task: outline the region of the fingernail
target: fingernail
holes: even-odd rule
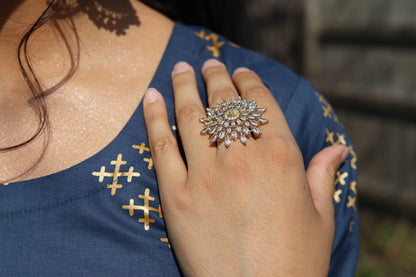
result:
[[[245,67],[239,67],[241,68],[237,68],[233,73],[233,76],[240,73],[244,72],[248,72],[251,70]]]
[[[349,155],[350,153],[349,154],[349,150],[346,146],[342,153],[341,158],[341,163],[344,163]]]
[[[219,66],[224,66],[224,64],[219,61],[215,59],[210,59],[206,61],[205,61],[204,65],[203,63],[202,71],[204,71],[209,68]]]
[[[190,65],[188,63],[181,61],[183,62],[178,62],[174,67],[172,74],[173,75],[174,75],[186,72],[190,70]]]
[[[152,103],[156,101],[157,101],[158,97],[159,94],[157,90],[153,88],[148,88],[145,93],[145,95],[144,100],[148,103]]]

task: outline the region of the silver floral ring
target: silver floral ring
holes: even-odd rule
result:
[[[209,143],[220,142],[224,141],[225,146],[228,148],[233,140],[239,139],[245,146],[250,135],[257,137],[262,135],[258,127],[269,122],[269,120],[261,117],[266,110],[266,108],[257,108],[256,100],[248,101],[239,96],[234,100],[227,101],[223,100],[214,107],[206,108],[207,115],[199,120],[206,126],[200,133],[203,135],[210,135]]]

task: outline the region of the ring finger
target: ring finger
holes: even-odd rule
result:
[[[211,59],[206,61],[202,68],[202,72],[207,88],[208,103],[210,107],[214,107],[222,101],[229,101],[236,98],[239,95],[224,64],[214,59]],[[238,140],[238,134],[232,128],[225,125],[229,123],[221,123],[217,125],[218,122],[215,122],[215,132],[211,134],[210,138],[210,142],[217,141],[218,151],[223,150],[224,146],[228,148],[233,140]],[[239,148],[236,144],[233,148]],[[246,139],[245,135],[243,139]]]

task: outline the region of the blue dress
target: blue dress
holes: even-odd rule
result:
[[[70,168],[51,175],[31,180],[0,185],[0,276],[181,276],[180,270],[168,242],[158,194],[158,190],[143,117],[143,111],[141,103],[131,118],[116,138],[102,150],[90,158]],[[353,276],[359,252],[359,219],[357,207],[356,174],[356,154],[336,115],[327,101],[305,80],[273,60],[239,47],[210,31],[199,27],[191,27],[176,23],[168,45],[150,86],[156,88],[164,95],[173,131],[176,132],[173,96],[170,73],[177,61],[186,61],[199,72],[204,61],[214,57],[224,62],[230,72],[242,65],[255,71],[275,96],[285,115],[303,155],[306,167],[314,155],[327,145],[343,144],[349,147],[350,155],[338,172],[334,184],[335,188],[334,201],[336,213],[336,229],[329,276]],[[202,77],[197,73],[198,87],[203,101],[206,106],[206,93]]]

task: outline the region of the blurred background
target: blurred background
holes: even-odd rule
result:
[[[279,61],[310,80],[330,101],[355,145],[359,163],[358,194],[361,216],[361,252],[356,276],[416,276],[416,0],[247,0],[247,10],[249,22],[246,27],[254,30],[255,40],[246,42],[247,46]]]

